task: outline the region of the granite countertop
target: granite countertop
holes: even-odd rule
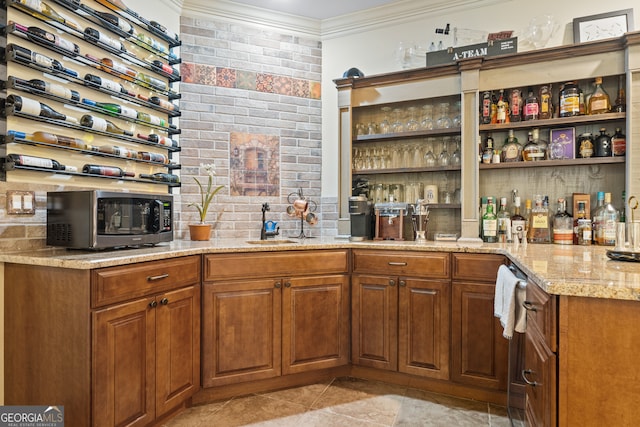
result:
[[[78,269],[92,269],[192,255],[212,253],[233,253],[355,248],[368,249],[455,252],[480,253],[495,253],[505,255],[546,292],[556,295],[579,296],[631,300],[640,300],[640,263],[613,261],[606,256],[606,252],[611,247],[532,244],[516,247],[510,244],[492,244],[469,242],[436,243],[428,242],[423,244],[410,241],[379,241],[351,242],[347,239],[337,238],[308,238],[310,239],[270,240],[266,243],[254,240],[249,242],[242,239],[214,239],[203,242],[178,240],[152,247],[97,251],[72,250],[56,248],[47,248],[35,251],[6,253],[0,254],[0,262]]]

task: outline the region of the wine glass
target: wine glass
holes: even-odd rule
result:
[[[393,133],[399,133],[404,132],[404,126],[402,122],[402,114],[403,112],[401,108],[395,108],[393,111],[394,116],[394,120],[392,124],[391,125],[391,129]]]
[[[433,152],[433,143],[434,139],[432,138],[428,138],[427,140],[426,153],[424,157],[424,166],[427,167],[435,167],[437,162],[436,163],[436,158]]]
[[[391,125],[389,121],[389,114],[391,110],[391,108],[387,106],[381,108],[381,109],[383,113],[383,118],[380,124],[379,125],[379,132],[382,134],[387,134],[391,132]]]
[[[433,117],[433,106],[430,104],[426,104],[422,107],[423,113],[423,118],[420,124],[421,129],[426,130],[431,130],[434,128]]]
[[[441,166],[449,166],[451,163],[451,159],[450,155],[448,151],[448,141],[445,139],[443,139],[442,150],[438,158],[438,165]]]
[[[452,127],[456,128],[461,127],[461,101],[455,101],[454,104],[452,118]]]
[[[438,118],[436,122],[436,128],[440,129],[444,129],[451,128],[452,124],[452,120],[449,116],[449,109],[450,107],[448,102],[443,102],[439,104],[439,114]]]
[[[460,147],[461,143],[460,136],[456,136],[454,139],[455,145],[455,149],[451,156],[451,164],[454,166],[460,166],[461,164],[461,156]]]
[[[416,106],[412,106],[408,108],[409,118],[409,119],[406,124],[406,128],[404,128],[408,131],[417,131],[419,128],[419,124],[417,120],[416,119]]]

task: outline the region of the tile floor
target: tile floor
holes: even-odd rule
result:
[[[505,407],[383,383],[351,378],[337,378],[328,382],[278,391],[247,396],[190,408],[163,425],[167,427],[231,427],[235,426],[284,427],[323,427],[426,426],[452,427],[457,426],[477,426],[510,427]]]

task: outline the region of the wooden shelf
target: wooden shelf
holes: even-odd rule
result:
[[[562,160],[552,160],[532,161],[528,162],[524,161],[490,164],[479,163],[479,170],[498,169],[531,168],[548,167],[571,166],[607,164],[624,164],[627,159],[623,156],[618,157],[598,157],[574,159]]]

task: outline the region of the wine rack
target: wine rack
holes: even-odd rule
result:
[[[52,15],[31,2],[33,9],[19,0],[4,0],[8,20],[1,31],[7,42],[5,48],[0,50],[0,58],[7,66],[7,76],[0,83],[6,98],[0,101],[1,114],[6,118],[6,135],[0,135],[0,146],[5,156],[20,155],[48,158],[70,167],[66,170],[55,170],[17,164],[8,157],[1,159],[0,180],[20,182],[42,182],[42,174],[66,175],[65,185],[87,186],[92,178],[107,178],[117,183],[111,184],[102,179],[92,184],[99,188],[151,191],[159,185],[170,189],[181,186],[172,172],[181,168],[175,155],[181,150],[174,137],[182,132],[171,122],[181,115],[176,102],[181,96],[171,86],[182,79],[174,66],[182,61],[170,51],[181,44],[177,37],[161,31],[162,26],[130,10],[122,10],[108,0],[80,2],[72,0],[51,0],[46,3],[55,10]],[[68,121],[55,119],[43,113],[21,111],[6,100],[9,95],[37,101],[75,120]],[[90,164],[119,168],[136,177],[99,175],[77,172]],[[57,137],[85,141],[79,148],[32,138],[34,133],[43,133]],[[96,120],[110,122],[112,132],[95,125]],[[142,176],[164,175],[167,182],[138,177]],[[93,125],[79,122],[86,115],[94,116]],[[58,37],[64,40],[56,44]]]

